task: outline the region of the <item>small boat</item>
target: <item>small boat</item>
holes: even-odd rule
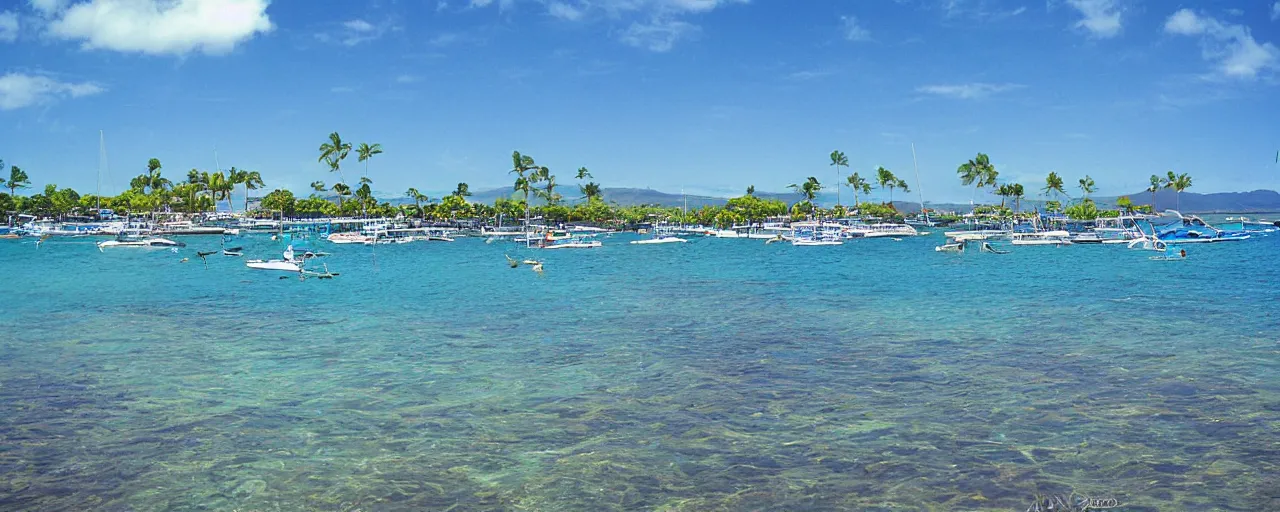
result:
[[[843,241],[838,239],[822,238],[799,238],[791,241],[793,246],[827,246],[844,245]]]
[[[337,244],[372,244],[377,237],[356,232],[343,232],[341,233],[332,233],[325,238],[330,242]]]
[[[224,248],[221,253],[226,256],[241,256],[244,254],[242,253],[243,247],[235,247],[231,248]]]
[[[638,245],[662,244],[675,243],[685,243],[687,240],[673,236],[663,236],[648,239],[632,241],[629,244]]]
[[[1031,245],[1035,246],[1044,245],[1052,245],[1056,246],[1067,245],[1072,245],[1070,234],[1066,231],[1035,231],[1037,232],[1019,233],[1014,233],[1010,235],[1012,245]]]
[[[1010,251],[998,249],[993,246],[988,242],[983,241],[980,248],[981,252],[997,254],[1009,254]]]
[[[247,260],[245,263],[247,267],[251,269],[280,271],[291,272],[302,272],[301,264],[292,261],[280,260]]]
[[[947,252],[962,253],[965,249],[966,241],[963,238],[950,240],[946,243],[940,246],[935,247],[935,252]]]
[[[597,248],[603,246],[602,242],[593,240],[569,239],[571,240],[555,242],[542,246],[543,249],[582,249]]]
[[[630,244],[637,245],[665,244],[674,243],[684,243],[688,240],[675,236],[674,229],[668,226],[655,226],[652,237],[645,239],[631,241]]]
[[[246,267],[251,269],[277,271],[292,272],[303,272],[305,263],[309,259],[316,258],[324,255],[324,253],[318,253],[306,252],[300,257],[296,257],[292,244],[286,248],[282,255],[284,259],[260,260],[249,260],[245,261]],[[325,272],[328,273],[327,266]]]
[[[114,240],[101,241],[96,244],[100,251],[106,248],[119,247],[165,248],[172,248],[185,247],[186,243],[178,242],[165,238],[145,236],[138,232],[130,232],[122,231],[118,237]]]

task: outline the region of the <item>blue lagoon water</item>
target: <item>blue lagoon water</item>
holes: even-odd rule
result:
[[[630,235],[614,235],[596,250],[533,252],[480,240],[371,247],[318,244],[337,279],[305,281],[247,269],[239,258],[209,256],[207,269],[194,252],[217,249],[219,238],[190,238],[182,251],[118,249],[101,253],[86,239],[52,240],[39,248],[29,241],[0,240],[0,510],[1025,510],[1037,493],[1114,497],[1131,510],[1280,510],[1280,236],[1188,248],[1187,260],[1164,262],[1121,247],[1016,247],[1009,255],[934,253],[940,237],[860,241],[837,247],[794,247],[757,241],[704,239],[682,245],[629,246]],[[242,240],[247,257],[277,257],[283,247],[261,236]],[[507,267],[504,255],[544,259],[545,274]]]

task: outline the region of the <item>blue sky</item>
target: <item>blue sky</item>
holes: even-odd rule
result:
[[[38,187],[50,182],[92,192],[98,167],[98,130],[105,130],[111,171],[103,192],[117,192],[155,156],[173,179],[216,164],[259,170],[269,185],[303,192],[312,180],[336,181],[317,160],[317,146],[335,129],[351,142],[380,142],[387,151],[370,162],[376,191],[396,195],[410,186],[439,193],[464,180],[475,190],[509,185],[510,152],[519,149],[551,167],[563,184],[578,166],[587,166],[603,185],[737,195],[748,185],[776,192],[813,174],[829,185],[837,179],[827,154],[840,148],[864,176],[885,165],[915,186],[910,143],[915,142],[926,200],[967,202],[972,194],[955,179],[955,167],[980,151],[989,153],[1004,181],[1018,181],[1037,191],[1050,170],[1072,182],[1089,173],[1105,195],[1141,191],[1152,173],[1189,172],[1198,192],[1280,188],[1280,49],[1280,2],[1093,0],[380,0],[376,1],[158,0],[6,0],[0,9],[0,158],[27,169]],[[361,166],[352,157],[345,166],[349,182]]]

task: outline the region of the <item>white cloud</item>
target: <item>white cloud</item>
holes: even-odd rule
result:
[[[1273,21],[1280,20],[1280,1],[1278,1],[1272,6],[1271,15],[1271,20]]]
[[[355,87],[347,86],[335,86],[330,89],[331,93],[340,94],[351,93],[357,90]]]
[[[30,5],[36,10],[46,15],[59,11],[66,4],[66,0],[29,0]]]
[[[853,41],[866,41],[870,40],[870,33],[866,28],[862,27],[856,17],[852,16],[841,16],[841,31],[846,40]]]
[[[19,22],[17,14],[11,11],[0,12],[0,42],[12,42],[16,40],[19,30]]]
[[[412,75],[406,74],[402,74],[397,76],[395,80],[397,83],[404,84],[414,83],[420,81],[420,78]]]
[[[670,51],[677,42],[691,38],[701,32],[700,27],[686,19],[691,16],[708,13],[718,8],[736,4],[747,4],[751,0],[469,0],[468,5],[473,8],[483,8],[497,5],[499,10],[504,12],[512,9],[517,5],[530,5],[550,16],[567,21],[587,23],[605,20],[627,26],[616,32],[620,41],[626,44],[659,52]]]
[[[46,76],[21,74],[12,72],[0,77],[0,110],[11,110],[36,105],[49,103],[65,97],[70,97],[74,98],[96,94],[103,92],[104,88],[92,82],[73,83],[61,82]]]
[[[581,19],[585,14],[583,10],[563,2],[553,1],[548,6],[548,13],[554,17],[571,21],[576,21]]]
[[[328,31],[314,34],[317,40],[328,43],[337,43],[347,46],[355,46],[365,42],[376,40],[395,28],[391,20],[375,24],[363,19],[353,19],[341,23]]]
[[[360,19],[356,19],[345,22],[343,25],[346,29],[357,32],[368,32],[373,31],[375,27],[368,22]]]
[[[226,53],[258,34],[271,31],[273,26],[266,13],[269,0],[90,0],[63,7],[49,13],[52,17],[47,33],[58,38],[81,41],[84,48],[146,53],[182,55],[196,50],[213,55]],[[58,3],[41,0],[39,4],[44,7],[58,7]]]
[[[645,48],[655,52],[669,52],[679,40],[695,37],[700,32],[700,28],[687,22],[670,19],[656,19],[646,23],[634,23],[623,32],[620,38],[623,43],[640,48]]]
[[[1168,33],[1178,35],[1199,37],[1203,58],[1216,63],[1218,73],[1223,77],[1237,79],[1253,79],[1263,70],[1277,69],[1280,61],[1280,51],[1271,43],[1260,43],[1254,39],[1248,27],[1226,23],[1207,16],[1202,16],[1189,9],[1181,9],[1167,19],[1163,29]]]
[[[967,84],[951,84],[922,86],[917,88],[916,92],[960,99],[976,99],[985,97],[995,94],[1024,88],[1024,85],[1007,83],[1002,84],[980,83],[969,83]]]
[[[1083,18],[1074,24],[1075,28],[1085,29],[1092,37],[1101,38],[1110,38],[1119,34],[1122,29],[1122,14],[1116,0],[1066,0],[1069,5],[1079,11]]]

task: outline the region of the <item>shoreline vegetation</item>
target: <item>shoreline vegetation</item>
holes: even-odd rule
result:
[[[882,166],[865,178],[857,170],[846,176],[840,170],[849,167],[847,155],[838,150],[831,152],[830,165],[836,169],[837,205],[823,208],[816,200],[819,192],[832,187],[813,175],[788,187],[795,195],[794,203],[756,196],[754,185],[747,185],[744,195],[728,199],[724,205],[706,205],[691,210],[653,204],[621,205],[603,200],[602,186],[585,166],[575,170],[572,185],[562,185],[549,167],[538,165],[531,155],[513,152],[511,193],[488,204],[467,199],[473,195],[467,182],[459,182],[451,194],[433,198],[410,186],[403,195],[410,202],[394,205],[373,195],[370,162],[385,151],[379,143],[351,144],[334,131],[319,147],[319,161],[338,182],[312,181],[310,195],[298,198],[292,191],[276,188],[261,197],[256,208],[250,208],[250,191],[267,189],[263,173],[232,167],[211,172],[192,168],[183,181],[174,181],[164,176],[162,163],[156,157],[148,160],[145,171],[132,179],[126,191],[114,196],[85,194],[49,183],[43,190],[26,196],[17,193],[32,187],[29,173],[15,165],[0,180],[0,208],[11,226],[19,215],[59,219],[99,215],[103,209],[118,215],[184,214],[197,215],[216,213],[224,202],[228,212],[237,213],[233,195],[243,191],[243,207],[239,213],[250,218],[269,218],[398,217],[429,221],[514,222],[520,219],[541,218],[545,222],[578,222],[632,226],[657,219],[673,223],[723,227],[786,217],[794,221],[858,216],[890,220],[906,218],[893,204],[894,192],[910,193],[910,184]],[[1146,192],[1151,193],[1152,205],[1136,205],[1129,196],[1118,197],[1115,209],[1102,209],[1091,196],[1098,187],[1088,174],[1076,181],[1080,194],[1073,197],[1063,177],[1051,171],[1039,188],[1045,213],[1061,214],[1072,220],[1090,220],[1127,214],[1160,212],[1155,206],[1159,190],[1175,191],[1175,203],[1164,207],[1180,208],[1181,193],[1193,185],[1190,174],[1169,172],[1164,176],[1152,175]],[[1040,214],[1038,207],[1030,212],[1022,208],[1028,192],[1038,188],[1003,180],[988,155],[981,153],[957,167],[957,176],[963,186],[973,186],[972,214],[996,219],[1017,220]],[[363,168],[355,186],[348,183],[342,164],[353,154]],[[957,220],[961,214],[931,209],[924,204],[922,213],[940,221]],[[875,188],[888,192],[889,202],[862,202]],[[841,204],[841,192],[846,186],[853,195],[853,205]],[[1000,198],[999,203],[983,204],[985,193]]]

